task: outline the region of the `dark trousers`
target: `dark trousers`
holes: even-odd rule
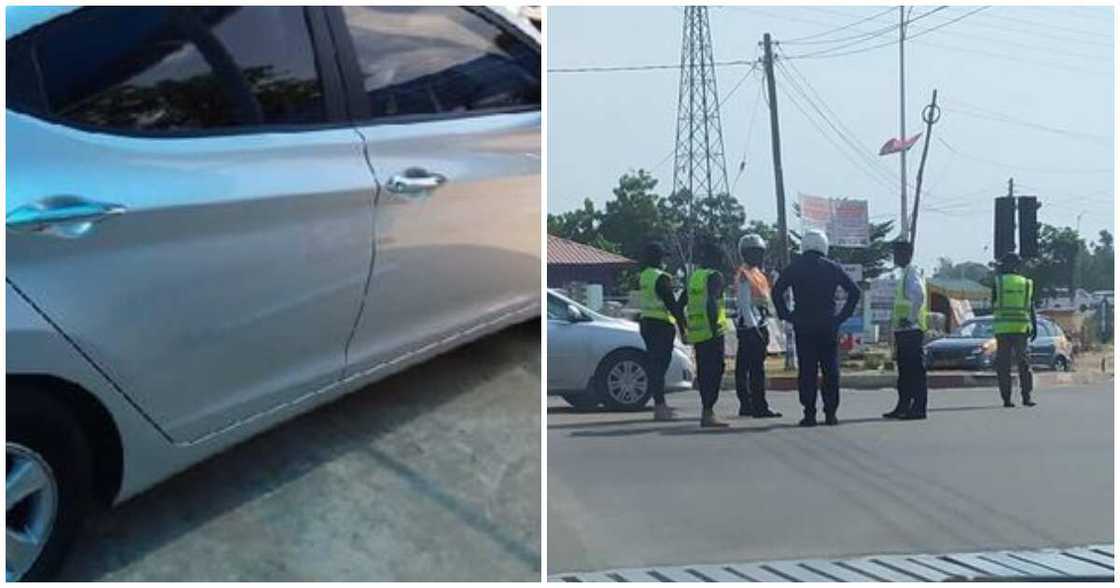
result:
[[[1028,334],[1023,333],[1019,334],[996,334],[997,347],[996,362],[997,377],[1001,397],[1006,402],[1011,400],[1011,363],[1016,362],[1018,369],[1021,396],[1024,401],[1029,400],[1033,387],[1033,380],[1029,357],[1029,347]]]
[[[799,371],[798,378],[799,398],[806,416],[815,416],[819,367],[823,380],[819,386],[825,415],[835,415],[839,404],[839,382],[838,339],[836,331],[831,328],[803,328],[795,326],[795,337]]]
[[[721,335],[695,345],[695,351],[698,375],[697,380],[703,408],[707,410],[713,408],[717,402],[724,369],[724,337]]]
[[[910,329],[895,332],[898,377],[897,381],[898,403],[893,412],[905,414],[925,415],[927,407],[927,377],[923,354],[924,332],[917,329]]]
[[[759,332],[767,330],[764,326],[759,329],[751,328],[743,328],[737,329],[737,348],[735,372],[735,382],[737,394],[741,407],[752,413],[763,413],[769,410],[768,404],[765,396],[766,384],[764,363],[766,356],[766,342],[765,335]]]
[[[670,364],[676,330],[673,324],[663,320],[645,318],[640,320],[640,332],[645,345],[649,387],[656,406],[665,404],[664,393],[665,374]]]

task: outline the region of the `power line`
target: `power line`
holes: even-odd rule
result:
[[[1059,174],[1084,174],[1111,173],[1115,170],[1111,168],[1085,169],[1053,168],[1041,167],[1033,165],[1027,166],[1008,163],[989,159],[960,151],[947,142],[944,138],[938,137],[938,141],[948,149],[954,153],[963,157],[1001,167],[1027,170],[1038,173]]]
[[[1027,128],[1031,128],[1071,138],[1103,143],[1112,143],[1111,137],[1075,131],[1014,119],[1005,115],[988,114],[967,108],[949,107],[944,111],[953,112],[966,116],[998,122]]]
[[[1065,63],[1046,62],[1035,59],[1024,59],[1003,53],[956,46],[944,45],[923,39],[915,42],[940,49],[972,55],[983,55],[1004,60],[1027,64],[1036,67],[1041,67],[1063,71],[1067,73],[1073,71],[1098,75],[1112,75],[1111,71],[1096,70],[1081,68]]]
[[[824,42],[833,42],[828,40],[818,41],[808,41],[808,39],[815,39],[819,37],[833,34],[874,19],[878,18],[883,15],[895,11],[892,6],[870,16],[855,21],[846,25],[817,33],[784,41],[787,44],[808,44]]]
[[[893,25],[871,33],[865,38],[824,49],[786,57],[792,59],[816,57],[833,57],[853,54],[891,45],[897,44],[896,39],[871,46],[864,47],[850,51],[835,53],[835,51],[857,45],[877,36],[885,35],[897,30],[900,25]],[[981,7],[950,21],[908,36],[910,37],[917,36],[947,25],[986,8]],[[906,25],[926,17],[945,8],[946,7],[938,7],[903,22]]]
[[[614,72],[652,71],[659,70],[678,70],[681,68],[680,64],[655,64],[651,65],[615,66],[595,66],[560,68],[550,68],[546,71],[550,73],[591,73]],[[755,64],[755,60],[730,60],[721,62],[714,62],[713,65],[719,67],[742,66]]]

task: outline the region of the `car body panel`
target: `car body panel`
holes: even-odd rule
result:
[[[193,440],[272,406],[337,382],[343,374],[345,345],[356,319],[370,265],[373,182],[363,157],[360,137],[351,129],[322,130],[305,133],[147,139],[86,132],[7,112],[9,149],[7,198],[7,212],[52,196],[69,195],[125,206],[126,213],[100,222],[81,238],[69,239],[46,234],[8,232],[8,277],[51,316],[169,436],[179,442]]]
[[[357,127],[366,142],[366,152],[380,188],[376,200],[376,256],[366,304],[348,352],[348,373],[376,370],[404,350],[419,349],[442,337],[445,331],[530,303],[539,304],[540,274],[539,196],[540,192],[540,112],[533,112],[403,124],[382,124]],[[448,178],[445,183],[435,190],[413,195],[394,193],[385,184],[408,168],[421,168]]]
[[[572,304],[592,320],[584,322],[574,322],[549,317],[547,326],[548,348],[548,379],[547,386],[549,394],[581,394],[589,392],[591,381],[601,361],[609,354],[620,349],[633,349],[644,352],[645,346],[637,323],[603,316],[593,312],[556,292],[550,291],[548,296],[565,304]],[[687,349],[678,343],[674,348],[665,383],[666,391],[690,390],[695,369]]]

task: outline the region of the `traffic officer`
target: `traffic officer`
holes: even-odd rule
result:
[[[928,327],[928,310],[924,279],[919,268],[912,264],[913,245],[902,237],[892,243],[894,264],[901,269],[896,285],[891,321],[894,337],[896,353],[898,402],[893,410],[882,415],[886,418],[906,420],[926,419],[927,397],[927,383],[923,352],[924,334]]]
[[[1021,395],[1024,406],[1036,406],[1031,397],[1033,380],[1029,359],[1029,342],[1033,342],[1037,336],[1037,320],[1033,300],[1033,281],[1019,273],[1020,259],[1016,253],[1006,253],[1001,260],[1000,269],[992,288],[992,300],[995,336],[997,344],[996,365],[999,389],[1005,407],[1012,407],[1010,370],[1012,361],[1017,362]]]
[[[739,415],[760,418],[782,417],[781,413],[770,411],[765,394],[766,388],[765,363],[770,336],[765,320],[770,315],[770,282],[762,270],[765,248],[765,243],[758,234],[746,234],[739,239],[738,248],[743,264],[737,268],[735,279],[736,298],[738,311],[736,321],[737,347],[735,373],[736,392],[740,403]]]
[[[699,249],[699,267],[689,276],[687,290],[682,296],[687,313],[687,330],[689,343],[693,344],[697,365],[697,382],[702,402],[701,427],[728,427],[727,423],[717,420],[714,414],[714,407],[717,401],[724,370],[724,335],[727,323],[726,312],[723,299],[724,279],[718,268],[722,259],[722,251],[713,243],[704,241]]]
[[[816,426],[817,371],[819,367],[824,379],[820,389],[827,425],[837,425],[839,394],[838,327],[853,314],[860,297],[860,289],[838,263],[827,258],[828,242],[826,235],[818,230],[810,230],[804,236],[801,244],[803,253],[781,272],[771,295],[779,318],[793,323],[798,363],[798,388],[804,416],[799,425],[805,427]],[[835,314],[837,287],[843,288],[848,296],[839,314]],[[791,314],[784,299],[785,290],[792,288],[795,306]]]
[[[659,243],[651,242],[644,247],[641,260],[643,268],[639,276],[640,294],[640,332],[645,344],[649,386],[654,402],[654,421],[672,420],[674,413],[666,403],[664,395],[665,375],[670,363],[676,333],[679,328],[683,341],[686,335],[685,327],[687,323],[682,312],[682,308],[673,294],[672,276],[661,268],[665,250]]]

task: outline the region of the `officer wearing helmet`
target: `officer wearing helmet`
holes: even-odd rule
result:
[[[686,323],[681,304],[674,298],[672,276],[661,268],[665,252],[660,244],[652,242],[644,246],[641,260],[643,268],[639,276],[640,294],[640,333],[645,344],[649,373],[648,378],[649,386],[654,402],[654,421],[664,421],[673,419],[673,411],[666,403],[664,395],[665,374],[670,364],[676,330],[680,330],[683,340],[686,335]]]
[[[764,365],[770,336],[765,320],[770,314],[770,283],[762,268],[766,245],[758,234],[746,234],[741,237],[738,244],[739,253],[743,263],[737,268],[734,282],[738,312],[735,321],[737,344],[735,375],[736,392],[740,403],[739,415],[760,418],[775,418],[783,415],[770,409],[765,396],[766,384]]]
[[[825,234],[817,230],[810,230],[804,236],[801,243],[803,251],[781,274],[774,287],[772,295],[778,317],[793,323],[799,371],[798,378],[799,397],[805,414],[799,425],[805,427],[816,426],[817,373],[819,368],[823,378],[820,388],[826,425],[836,425],[839,398],[838,327],[853,314],[861,296],[859,288],[838,263],[828,258],[828,240]],[[835,295],[837,288],[841,288],[848,294],[843,308],[837,315]],[[792,289],[795,307],[791,313],[783,297],[787,289]]]
[[[1029,361],[1029,342],[1033,342],[1037,336],[1037,318],[1034,306],[1034,292],[1033,281],[1018,273],[1021,261],[1017,254],[1010,252],[1002,257],[998,273],[992,288],[992,301],[995,335],[997,346],[996,365],[999,390],[1005,407],[1012,407],[1010,370],[1012,361],[1017,364],[1022,401],[1024,406],[1036,406],[1031,398],[1033,378]]]

